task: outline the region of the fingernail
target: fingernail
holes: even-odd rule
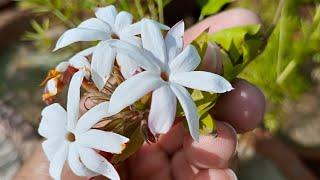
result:
[[[236,155],[237,153],[238,146],[238,142],[237,133],[233,126],[226,122],[222,122],[227,126],[234,132],[236,140],[236,144],[235,147],[236,147],[234,152],[233,155]]]
[[[237,180],[238,179],[236,175],[233,170],[229,169],[226,171],[227,173],[230,178],[230,180]]]

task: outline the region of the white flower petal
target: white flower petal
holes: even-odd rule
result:
[[[197,108],[188,91],[183,87],[172,83],[170,86],[172,90],[177,97],[180,104],[185,114],[188,124],[190,133],[194,140],[198,141],[199,137],[199,117],[197,113]]]
[[[195,69],[200,63],[201,59],[195,47],[191,45],[188,45],[185,49],[172,60],[169,65],[170,69],[172,73],[181,72],[191,71]]]
[[[120,40],[108,40],[109,43],[111,47],[113,47],[117,52],[117,53],[128,56],[131,59],[139,66],[147,70],[149,70],[155,72],[159,72],[160,74],[160,65],[157,60],[150,56],[150,54],[142,48]]]
[[[152,100],[148,121],[148,125],[150,129],[153,134],[164,134],[168,132],[172,125],[175,119],[176,111],[176,106],[177,102],[176,97],[168,85],[165,85],[153,91],[152,96]]]
[[[116,170],[111,163],[110,163],[103,157],[93,150],[89,148],[79,148],[80,157],[82,162],[84,163],[86,167],[93,171],[98,173],[112,180],[120,180],[120,178]]]
[[[75,55],[87,56],[91,55],[95,49],[97,47],[94,46],[92,47],[91,47],[81,51]]]
[[[115,26],[114,27],[116,32],[119,33],[124,29],[130,25],[131,25],[133,20],[133,16],[129,13],[125,11],[120,12],[116,17],[115,24]]]
[[[89,29],[81,28],[74,28],[69,30],[68,30],[61,36],[57,42],[56,46],[54,50],[55,51],[59,49],[67,46],[76,42],[83,41],[87,41],[104,40],[109,39],[108,34],[106,34],[106,32]]]
[[[117,58],[117,64],[119,65],[121,73],[125,79],[127,79],[134,75],[136,73],[140,71],[140,69],[133,60],[132,60],[128,57],[124,55],[118,54],[116,60]]]
[[[98,122],[103,118],[108,117],[108,110],[109,102],[104,102],[95,106],[88,111],[79,118],[81,119],[79,119],[74,132],[77,134],[79,134],[85,132],[90,129],[94,125]]]
[[[163,64],[167,63],[167,59],[166,48],[161,30],[159,28],[155,22],[150,20],[145,20],[142,27],[142,31],[141,36],[143,48],[147,50],[152,53],[153,56],[160,60]]]
[[[73,172],[75,175],[80,176],[85,176],[90,177],[97,176],[98,174],[90,170],[86,167],[84,165],[80,160],[80,157],[78,149],[77,150],[78,146],[76,143],[71,143],[69,149],[68,159],[68,163],[70,168]]]
[[[63,144],[64,146],[64,140],[65,140],[62,134],[61,137],[53,137],[48,139],[43,142],[42,141],[42,146],[43,150],[49,161],[49,162],[52,161],[56,153]]]
[[[95,50],[93,53],[92,60],[91,64],[92,78],[95,84],[99,90],[102,90],[105,85],[106,82],[110,76],[110,74],[112,71],[114,65],[115,55],[115,51],[109,46],[107,41],[102,41],[97,45]]]
[[[184,21],[182,20],[173,26],[168,32],[166,36],[165,41],[167,51],[169,62],[169,63],[182,51],[183,47],[184,26]]]
[[[56,66],[55,70],[62,73],[65,72],[69,65],[69,64],[70,63],[65,61],[60,63]]]
[[[112,116],[113,115],[119,112],[126,107],[132,104],[148,93],[160,87],[166,83],[160,78],[159,74],[152,73],[152,72],[145,71],[133,76],[122,83],[118,86],[112,95],[110,99],[109,112]]]
[[[123,151],[126,146],[125,143],[126,143],[130,140],[128,138],[112,132],[108,132],[100,130],[93,129],[88,131],[77,136],[77,143],[83,147],[86,147],[94,149],[112,153],[119,154]]]
[[[61,179],[61,175],[63,167],[67,157],[68,151],[68,145],[64,145],[62,146],[61,146],[54,156],[54,157],[50,163],[49,169],[49,173],[54,179],[59,180]]]
[[[145,19],[140,20],[140,21],[130,25],[131,26],[126,27],[122,32],[127,34],[130,35],[137,35],[142,33],[142,27],[145,20],[152,21],[159,27],[157,28],[159,28],[163,30],[167,30],[171,29],[167,26],[156,21],[149,19],[143,18]]]
[[[132,36],[136,35],[141,34],[141,29],[142,23],[140,20],[139,22],[132,24],[128,26],[122,30],[122,34],[126,34],[127,35]]]
[[[49,80],[46,84],[46,89],[49,93],[52,97],[53,96],[57,94],[58,93],[57,82],[57,78],[53,78]]]
[[[117,12],[116,8],[112,5],[107,6],[102,8],[97,8],[95,14],[97,18],[107,23],[112,27],[113,27],[116,18]]]
[[[38,129],[38,133],[42,136],[47,138],[52,137],[59,137],[63,136],[66,132],[65,125],[66,127],[67,121],[67,114],[65,110],[59,104],[55,103],[55,104],[50,105],[43,109],[41,114],[42,118]]]
[[[76,55],[72,57],[69,61],[70,65],[75,68],[78,69],[90,69],[90,64],[87,58],[83,56],[79,55]]]
[[[70,82],[68,93],[67,108],[67,120],[68,118],[67,125],[67,129],[70,131],[72,131],[75,127],[78,119],[79,113],[80,93],[80,90],[81,86],[84,76],[85,73],[82,71],[80,70],[74,74]]]
[[[107,37],[107,34],[110,34],[112,30],[110,26],[106,23],[96,18],[92,18],[88,19],[84,21],[80,24],[79,23],[78,28],[88,29],[104,32],[106,35]]]
[[[231,84],[225,79],[223,77],[216,74],[211,73],[203,71],[194,71],[190,72],[183,72],[172,75],[170,80],[183,86],[194,89],[215,93],[223,93],[229,91],[233,89]]]
[[[119,38],[120,38],[120,40],[130,43],[137,46],[142,47],[142,45],[141,38],[136,36],[132,36],[126,35],[121,34]]]

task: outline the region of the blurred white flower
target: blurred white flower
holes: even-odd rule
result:
[[[132,104],[148,93],[152,91],[152,100],[148,123],[149,127],[153,134],[162,134],[168,132],[174,121],[176,114],[176,110],[177,98],[182,108],[186,117],[191,135],[197,141],[199,137],[199,119],[196,106],[189,93],[186,87],[203,91],[218,93],[223,93],[233,89],[230,83],[222,77],[216,74],[202,71],[194,71],[200,62],[200,58],[196,49],[190,44],[183,50],[184,21],[181,21],[171,28],[164,39],[158,26],[153,21],[145,20],[143,23],[141,36],[143,48],[118,40],[110,40],[109,44],[120,54],[128,56],[139,66],[146,70],[133,76],[120,84],[111,97],[109,109],[109,113],[114,114],[119,112],[126,107]]]
[[[121,153],[129,139],[113,132],[108,132],[90,128],[103,118],[108,116],[108,102],[100,103],[91,109],[79,118],[80,87],[85,75],[85,71],[81,70],[74,74],[71,81],[68,93],[67,112],[58,104],[53,104],[45,108],[42,112],[42,119],[38,130],[39,134],[48,139],[42,143],[43,149],[50,163],[49,172],[54,179],[60,179],[62,170],[66,160],[67,161],[72,171],[79,176],[95,176],[100,174],[112,179],[116,180],[120,179],[118,174],[114,167],[102,156],[95,150],[99,150],[117,154]]]
[[[120,67],[120,70],[125,79],[131,76],[140,68],[125,55],[117,55],[115,51],[111,48],[105,40],[112,39],[119,39],[138,46],[141,46],[141,39],[135,35],[141,34],[141,23],[139,22],[132,25],[133,18],[130,13],[123,11],[119,13],[113,5],[102,8],[97,8],[96,13],[95,11],[96,18],[91,18],[83,22],[77,27],[69,30],[64,33],[57,42],[55,50],[65,47],[75,42],[84,41],[93,41],[100,40],[101,42],[97,45],[93,55],[91,64],[92,74],[92,79],[100,91],[103,88],[111,73],[113,68],[115,59],[117,59],[117,63]],[[159,24],[159,26],[167,27]]]

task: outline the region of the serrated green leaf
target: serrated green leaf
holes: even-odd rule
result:
[[[202,7],[201,14],[201,16],[205,16],[214,14],[220,11],[221,8],[227,4],[231,3],[232,2],[234,1],[232,0],[208,0],[206,4]]]
[[[141,126],[137,127],[135,131],[134,131],[130,137],[130,141],[128,143],[126,147],[122,153],[118,155],[114,155],[111,161],[113,162],[111,163],[117,164],[120,162],[122,162],[128,158],[140,149],[141,146],[143,145],[144,141],[143,135],[141,131],[140,127]]]

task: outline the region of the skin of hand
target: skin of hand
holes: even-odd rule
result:
[[[217,137],[201,135],[199,142],[193,141],[188,132],[185,132],[181,122],[174,125],[172,129],[166,134],[161,136],[158,142],[150,145],[146,144],[134,155],[127,160],[123,166],[117,168],[122,180],[127,180],[131,179],[148,180],[169,180],[173,179],[178,180],[233,180],[237,179],[234,172],[229,167],[229,163],[236,152],[237,138],[235,129],[227,123],[217,121]],[[256,14],[244,9],[233,9],[210,17],[188,29],[185,33],[185,43],[188,44],[205,30],[209,28],[209,32],[215,32],[225,28],[251,24],[259,24],[261,23]],[[35,151],[33,156],[28,160],[16,175],[15,180],[25,180],[29,179],[38,180],[42,180],[51,179],[48,173],[48,168],[49,164],[40,146]],[[84,180],[88,178],[74,176],[66,164],[62,174],[62,179],[75,180]],[[94,180],[105,179],[104,177],[95,177]],[[250,126],[250,122],[246,122],[243,126]],[[231,121],[237,121],[236,118]]]

